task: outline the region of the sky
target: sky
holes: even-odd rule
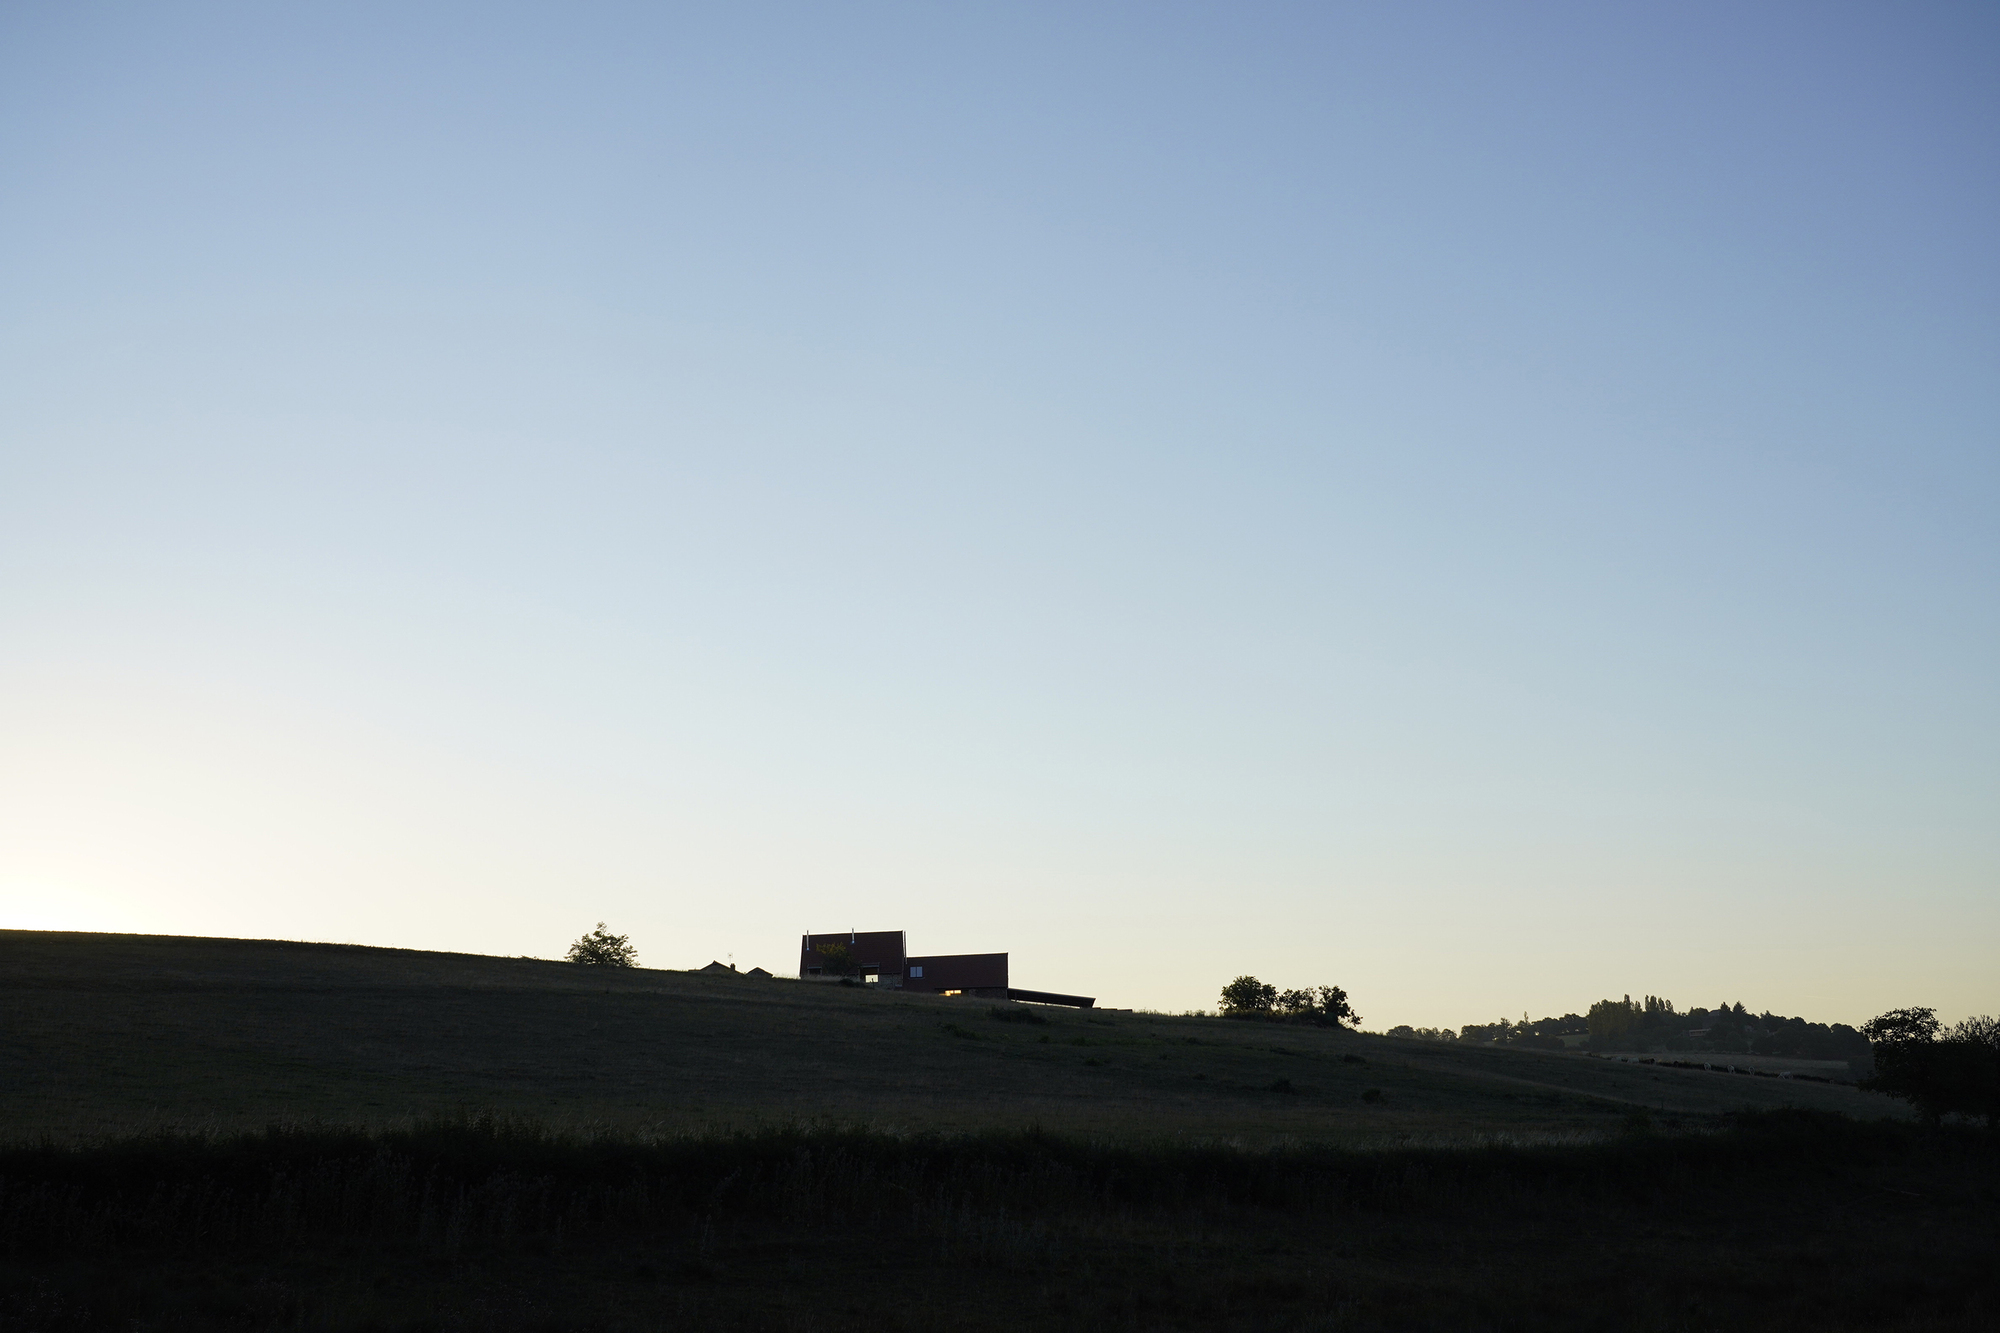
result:
[[[1702,3],[116,4],[53,1],[0,6],[0,926],[305,939],[548,957],[603,919],[652,966],[794,966],[801,931],[905,929],[913,953],[1010,951],[1014,984],[1169,1011],[1209,1007],[1230,977],[1345,986],[1370,1029],[1559,1014],[1630,992],[1855,1023],[1894,1005],[2000,1011],[2000,319],[2000,12],[1985,4]]]

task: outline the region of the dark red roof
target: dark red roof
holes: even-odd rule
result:
[[[905,934],[901,931],[876,931],[872,932],[837,932],[815,933],[802,937],[800,972],[802,976],[822,965],[823,959],[817,950],[819,945],[837,943],[846,947],[853,961],[860,966],[877,968],[886,973],[901,974],[905,963]]]
[[[982,954],[914,957],[908,959],[905,970],[904,989],[933,991],[949,989],[963,990],[1008,987],[1008,953]]]

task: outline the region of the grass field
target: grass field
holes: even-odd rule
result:
[[[828,1117],[888,1128],[954,1130],[1038,1126],[1080,1134],[1241,1142],[1428,1143],[1600,1133],[1636,1106],[1678,1116],[1788,1105],[1869,1117],[1900,1114],[1898,1104],[1849,1088],[1654,1068],[1565,1054],[1450,1047],[1312,1028],[1038,1008],[1045,1025],[995,1022],[986,1003],[808,983],[321,944],[0,931],[0,1133],[83,1135],[159,1127],[241,1128],[299,1119],[381,1124],[470,1107],[627,1130],[740,1125]]]
[[[1461,1049],[1332,1031],[1137,1014],[1032,1011],[1046,1022],[1003,1021],[989,1004],[811,984],[326,945],[0,932],[0,1327],[0,1333],[166,1333],[170,1330],[973,1330],[1958,1330],[2000,1325],[2000,1151],[1983,1130],[1926,1131],[1855,1089],[1518,1051]]]

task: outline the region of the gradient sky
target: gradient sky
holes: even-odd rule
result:
[[[2000,384],[2000,12],[1988,4],[239,4],[48,2],[0,7],[0,925],[319,939],[551,957],[600,918],[631,934],[647,965],[792,965],[801,930],[906,928],[917,952],[1011,950],[1015,983],[1171,1009],[1207,1006],[1231,975],[1347,986],[1370,1028],[1559,1013],[1631,991],[1855,1022],[1892,1005],[2000,1009]]]

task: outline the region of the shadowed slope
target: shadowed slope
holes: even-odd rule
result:
[[[326,944],[10,931],[0,934],[0,1128],[10,1133],[92,1134],[161,1125],[252,1125],[305,1118],[378,1123],[467,1106],[629,1127],[758,1122],[829,1116],[895,1128],[961,1129],[1033,1125],[1095,1134],[1369,1143],[1594,1133],[1640,1105],[1672,1115],[1787,1104],[1870,1115],[1897,1114],[1895,1104],[1851,1089],[1615,1064],[1573,1055],[1439,1047],[1335,1031],[1150,1015],[1040,1011],[1047,1024],[996,1023],[986,1003],[787,981]]]

